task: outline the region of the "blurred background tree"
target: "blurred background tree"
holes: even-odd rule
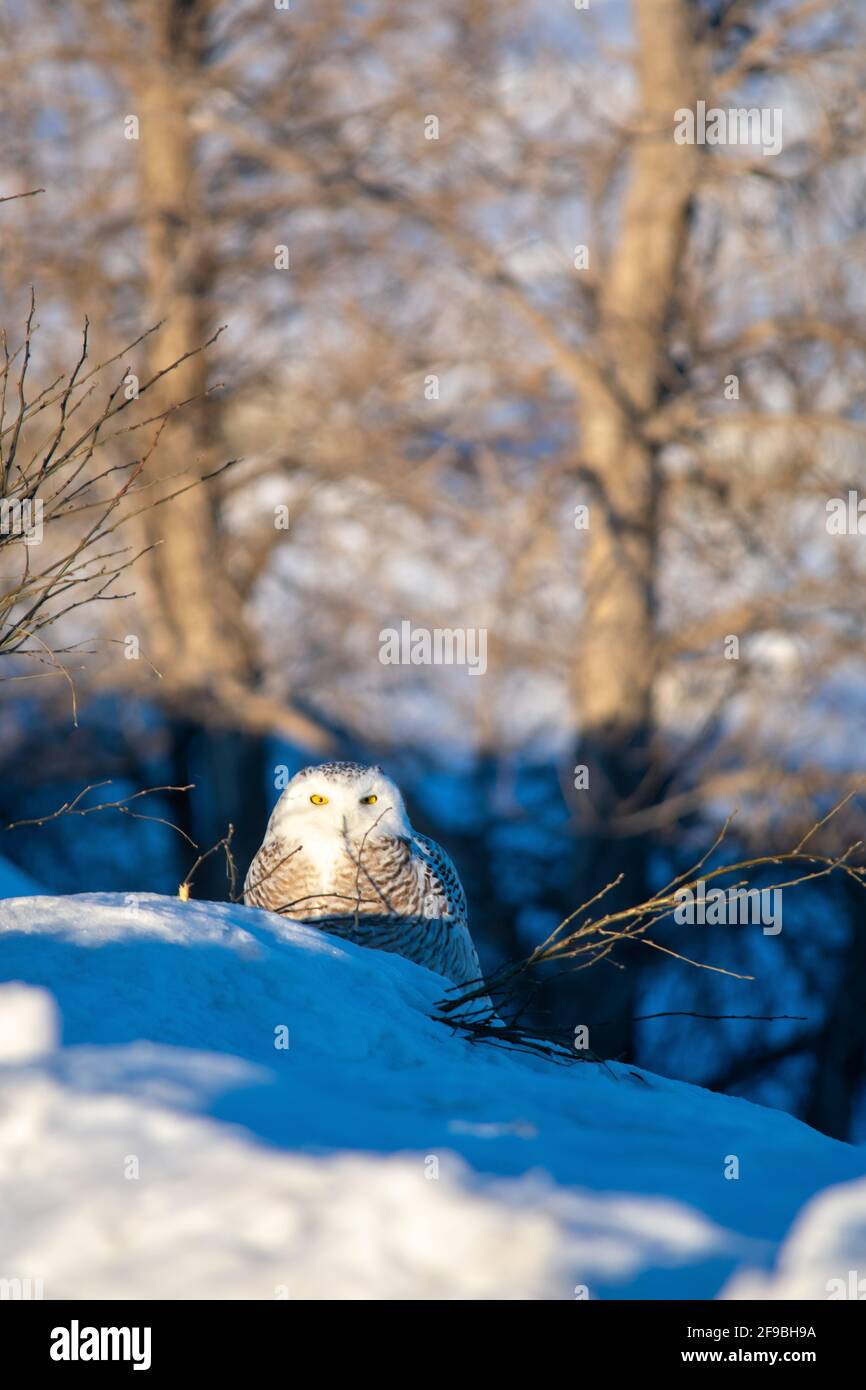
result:
[[[1,20],[9,56],[0,112],[8,191],[44,185],[46,193],[4,209],[3,322],[20,324],[34,283],[55,358],[65,364],[84,314],[104,358],[160,320],[137,354],[141,379],[182,358],[157,405],[160,485],[240,455],[240,464],[141,518],[135,598],[87,622],[101,638],[76,677],[82,713],[77,731],[58,692],[6,686],[2,752],[6,820],[43,810],[104,775],[126,786],[197,784],[166,802],[166,815],[204,847],[235,823],[242,869],[256,845],[283,771],[333,753],[381,760],[406,786],[417,821],[449,846],[465,878],[487,965],[518,954],[622,871],[621,901],[635,901],[703,850],[728,812],[739,807],[730,848],[785,846],[863,778],[863,538],[828,534],[827,501],[859,486],[864,436],[864,12],[839,0],[594,0],[587,9],[485,0],[429,6],[398,0],[356,6],[177,0],[73,0],[61,9],[13,5]],[[784,1105],[839,1136],[862,1131],[866,1040],[863,896],[826,882],[788,902],[782,936],[701,927],[680,950],[756,978],[748,982],[681,967],[636,944],[585,974],[543,980],[537,1017],[589,1025],[595,1051]],[[51,887],[173,889],[188,867],[188,845],[155,826],[107,828],[73,857],[62,818],[38,835],[10,831],[7,850]],[[381,665],[378,633],[407,619],[417,626],[486,628],[488,672]],[[783,147],[677,144],[674,113],[698,102],[782,112]],[[821,833],[829,851],[859,832],[862,796]],[[671,1012],[803,1015],[777,1023],[640,1017]],[[217,855],[195,885],[203,896],[226,891]],[[124,659],[126,636],[138,636],[144,660]]]

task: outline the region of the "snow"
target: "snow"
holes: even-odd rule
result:
[[[41,990],[8,987],[0,993],[0,1063],[29,1060],[51,1053],[56,1046],[59,1033],[59,1023],[56,1006],[51,995]]]
[[[620,1066],[556,1066],[542,1059],[468,1042],[429,1016],[447,983],[404,959],[330,938],[315,929],[252,909],[139,894],[12,898],[0,907],[0,1002],[0,1278],[42,1279],[46,1297],[539,1299],[748,1296],[775,1297],[777,1287],[813,1289],[866,1263],[863,1152],[826,1138],[782,1113]]]
[[[729,1299],[866,1299],[866,1180],[832,1188],[813,1199],[798,1217],[780,1252],[775,1268],[769,1275],[760,1271],[742,1271],[733,1277],[723,1295]]]

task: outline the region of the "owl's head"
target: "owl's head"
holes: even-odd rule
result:
[[[409,837],[412,832],[400,790],[378,767],[345,762],[333,762],[303,769],[290,781],[273,810],[268,827],[268,835],[281,837],[338,836],[351,842],[383,836]]]

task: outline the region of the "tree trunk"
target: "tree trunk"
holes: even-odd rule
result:
[[[195,353],[155,388],[157,405],[161,410],[180,400],[192,400],[181,411],[171,415],[154,460],[161,475],[173,479],[172,491],[203,475],[217,463],[218,411],[215,399],[203,400],[208,384],[208,363],[200,349],[213,330],[212,302],[213,256],[199,179],[190,107],[205,52],[207,0],[154,0],[150,7],[150,43],[136,69],[136,100],[140,122],[140,200],[146,238],[147,303],[152,321],[164,320],[164,327],[150,340],[149,374],[190,353]],[[149,591],[145,597],[151,651],[169,686],[204,697],[213,686],[250,675],[250,658],[237,595],[228,577],[213,488],[207,484],[190,490],[146,516],[149,542],[160,542],[150,556]]]
[[[274,798],[268,798],[265,777],[266,739],[237,730],[211,728],[180,719],[171,726],[172,781],[176,786],[196,785],[191,799],[178,795],[172,817],[205,851],[218,843],[233,825],[231,848],[237,871],[236,893],[241,892],[246,872],[261,843]],[[195,873],[191,893],[197,899],[223,900],[229,897],[230,883],[225,853],[221,850],[204,861]],[[180,883],[197,855],[189,846],[179,841],[178,879]]]
[[[866,982],[866,913],[864,909],[862,888],[843,876],[837,887],[839,899],[830,899],[831,903],[841,900],[849,925],[848,943],[839,960],[836,985],[827,1002],[826,1022],[815,1047],[814,1070],[804,1112],[806,1123],[839,1140],[850,1140],[858,1098],[861,1094],[866,1043],[866,1011],[863,1004],[864,986]]]
[[[601,279],[598,344],[608,388],[588,385],[581,398],[582,456],[592,485],[584,571],[585,606],[573,671],[573,689],[580,739],[576,762],[588,767],[589,789],[575,793],[577,813],[584,826],[577,858],[577,901],[585,900],[621,872],[627,874],[618,902],[638,901],[645,895],[649,842],[643,834],[626,840],[613,834],[612,822],[625,804],[639,801],[649,773],[657,663],[655,608],[659,479],[655,451],[642,436],[642,423],[658,402],[664,388],[669,324],[675,301],[697,171],[697,150],[673,142],[674,111],[695,104],[700,59],[692,32],[693,12],[688,0],[638,0],[634,8],[638,41],[639,131],[634,138],[616,239]],[[605,964],[593,968],[592,991],[587,1000],[594,1017],[618,1021],[595,1036],[594,1049],[615,1057],[631,1055],[637,949],[624,953],[622,971]]]
[[[263,737],[224,727],[234,692],[256,685],[256,663],[239,598],[226,569],[226,549],[212,484],[205,483],[145,515],[146,541],[157,546],[149,555],[142,596],[147,652],[163,675],[161,697],[171,722],[175,765],[196,788],[190,795],[189,831],[202,850],[209,849],[235,824],[234,848],[242,876],[259,842],[266,822]],[[155,456],[155,467],[173,492],[218,465],[219,415],[216,400],[203,398],[208,386],[208,361],[201,348],[214,330],[212,309],[214,266],[191,115],[207,45],[208,0],[152,0],[148,7],[149,41],[135,69],[136,103],[140,124],[140,203],[146,238],[147,305],[151,321],[165,321],[161,331],[150,339],[148,374],[193,353],[155,389],[157,410],[186,399],[191,402],[170,416]],[[227,886],[224,857],[214,855],[198,870],[193,891],[197,897],[225,897]]]

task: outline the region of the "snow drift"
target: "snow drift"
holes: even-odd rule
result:
[[[16,898],[0,904],[0,980],[0,1048],[0,1279],[41,1281],[45,1297],[380,1298],[775,1297],[777,1285],[797,1297],[826,1297],[826,1281],[866,1267],[866,1186],[853,1184],[817,1198],[790,1255],[780,1244],[800,1211],[821,1190],[864,1173],[863,1153],[824,1137],[784,1114],[623,1067],[557,1066],[538,1058],[468,1042],[429,1017],[447,982],[406,960],[325,937],[314,929],[254,909],[141,895]],[[816,1274],[802,1276],[811,1250],[821,1254]]]

